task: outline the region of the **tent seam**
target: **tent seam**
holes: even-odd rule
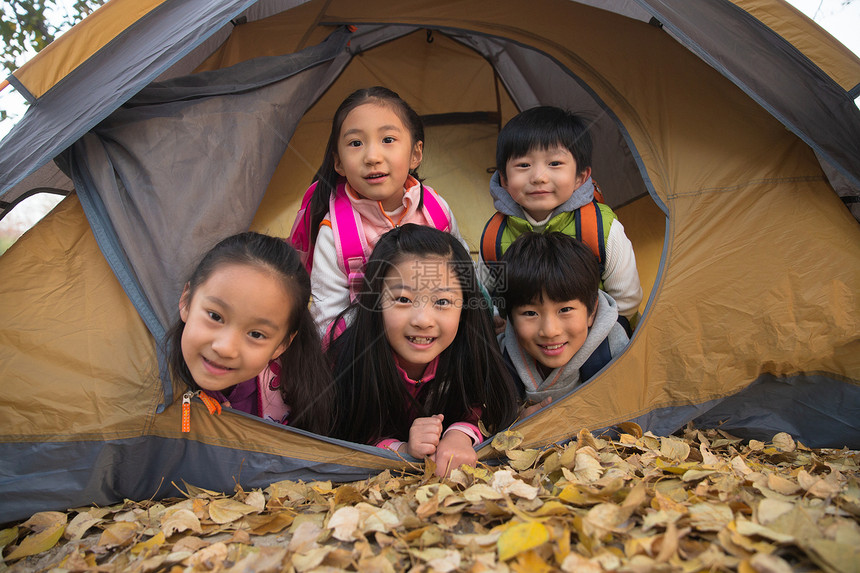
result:
[[[734,185],[718,187],[703,188],[693,191],[672,193],[668,197],[672,199],[694,197],[708,194],[717,193],[733,192],[742,189],[769,183],[786,183],[809,182],[827,182],[826,176],[822,175],[820,176],[805,176],[766,178],[752,180]]]

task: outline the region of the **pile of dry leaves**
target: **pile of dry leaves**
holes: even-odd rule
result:
[[[18,526],[0,531],[0,548],[8,571],[37,571],[55,568],[70,571],[449,571],[712,571],[771,572],[818,570],[846,572],[860,570],[860,452],[844,450],[811,450],[780,433],[769,443],[743,442],[721,431],[686,430],[684,437],[655,437],[628,423],[617,440],[595,438],[584,430],[573,443],[540,451],[519,448],[523,438],[514,431],[497,436],[492,445],[507,456],[507,465],[455,470],[450,479],[437,479],[429,466],[411,476],[386,473],[352,484],[277,482],[261,492],[237,490],[231,497],[186,485],[186,498],[40,513]]]

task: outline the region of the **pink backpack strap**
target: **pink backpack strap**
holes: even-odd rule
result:
[[[351,300],[355,299],[364,277],[364,267],[369,250],[361,224],[360,216],[354,208],[347,195],[345,181],[340,181],[335,196],[330,202],[330,214],[338,262],[340,269],[348,278]]]
[[[423,208],[428,218],[432,223],[434,227],[445,232],[450,232],[451,226],[447,210],[443,206],[438,195],[433,189],[422,185],[423,195]]]
[[[308,208],[311,199],[317,187],[317,182],[314,182],[306,191],[292,228],[290,234],[290,243],[298,252],[302,262],[310,274],[313,260],[313,247],[310,243],[311,230],[310,213]]]

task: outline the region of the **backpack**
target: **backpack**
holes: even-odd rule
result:
[[[353,208],[347,194],[345,180],[341,179],[334,194],[329,203],[329,218],[334,236],[337,253],[338,267],[348,278],[351,296],[353,300],[363,281],[366,262],[371,250],[366,240],[359,214]],[[314,182],[305,193],[297,217],[290,234],[290,241],[299,254],[309,273],[312,269],[314,245],[310,245],[310,216],[308,206],[318,183]],[[425,214],[434,227],[445,232],[450,232],[451,224],[448,213],[436,194],[431,188],[426,188],[419,182],[421,188],[419,209],[423,208]]]
[[[605,235],[603,227],[603,221],[598,204],[604,202],[602,194],[596,182],[594,182],[594,199],[589,203],[582,206],[574,212],[576,238],[586,244],[597,257],[602,275],[605,263]],[[498,262],[502,254],[501,242],[504,230],[507,224],[507,216],[497,211],[486,224],[481,239],[481,257],[487,265]]]

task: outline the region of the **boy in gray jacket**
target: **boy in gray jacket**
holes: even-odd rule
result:
[[[628,337],[618,320],[618,308],[613,298],[598,288],[600,281],[599,265],[593,253],[581,242],[561,232],[543,233],[526,233],[513,242],[502,258],[504,279],[495,292],[500,310],[508,318],[506,329],[498,338],[506,360],[523,385],[527,401],[533,403],[548,403],[547,399],[556,400],[567,394],[594,375],[627,345]]]

